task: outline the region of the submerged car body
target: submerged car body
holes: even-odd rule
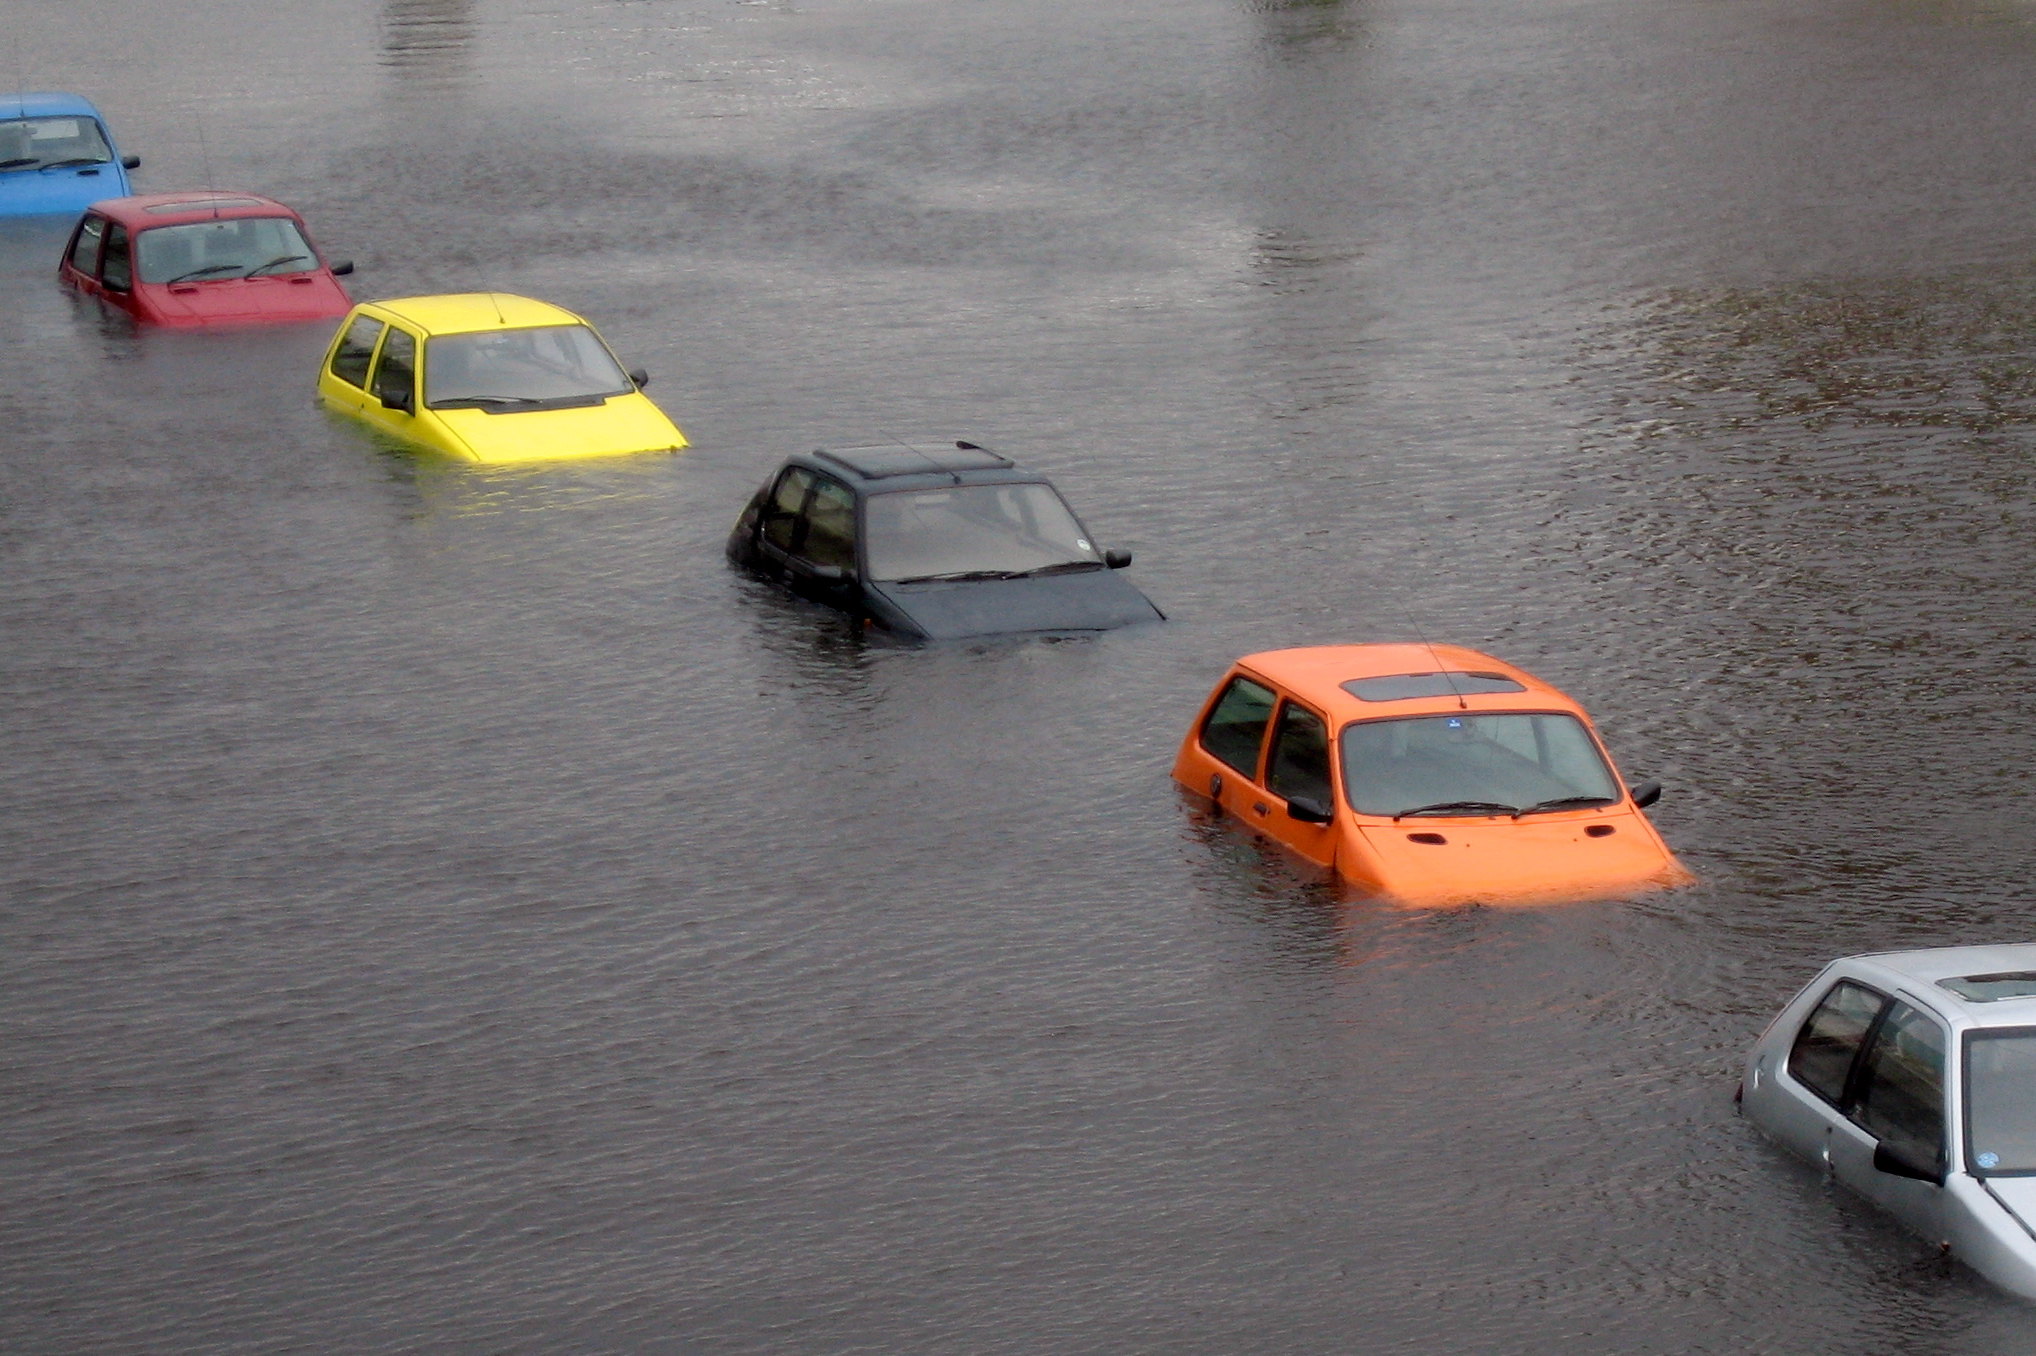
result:
[[[2036,1300],[2036,943],[1933,949],[1846,957],[1832,962],[1784,1007],[1749,1053],[1739,1092],[1742,1113],[1765,1133],[2007,1291]]]
[[[126,170],[140,166],[139,157],[120,155],[101,112],[87,99],[67,93],[21,93],[0,95],[0,217],[72,216],[96,201],[127,196],[132,191]]]
[[[731,560],[811,599],[908,639],[940,640],[999,634],[1097,631],[1161,618],[1164,614],[1117,572],[1131,560],[1129,552],[1101,550],[1052,484],[1001,455],[972,443],[902,443],[823,450],[791,456],[763,483],[740,517],[725,548]]]
[[[1476,651],[1441,645],[1384,644],[1298,648],[1248,655],[1235,663],[1204,704],[1177,755],[1172,775],[1185,789],[1365,892],[1414,906],[1537,904],[1605,897],[1685,883],[1689,878],[1641,811],[1660,794],[1652,783],[1630,791],[1611,764],[1581,705],[1532,675]]]
[[[500,292],[414,297],[360,304],[343,321],[326,351],[318,380],[318,398],[329,409],[360,421],[408,445],[472,463],[504,464],[678,451],[688,445],[683,433],[640,390],[647,379],[641,371],[628,372],[583,318],[548,303]]]
[[[286,205],[258,195],[209,191],[128,196],[92,205],[74,228],[57,271],[61,282],[127,313],[142,324],[182,328],[321,321],[345,314],[353,303],[336,275],[352,272],[351,261],[329,266],[311,240],[303,219]]]

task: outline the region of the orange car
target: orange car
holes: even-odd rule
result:
[[[1287,649],[1245,656],[1216,687],[1178,753],[1174,780],[1318,866],[1328,868],[1362,890],[1413,905],[1549,903],[1621,895],[1690,881],[1641,810],[1660,797],[1654,782],[1629,790],[1616,772],[1580,705],[1545,682],[1481,653],[1452,646],[1384,644]]]

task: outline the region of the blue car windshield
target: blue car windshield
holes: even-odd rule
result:
[[[316,256],[293,220],[286,218],[225,218],[157,227],[142,230],[135,239],[138,278],[146,283],[193,282],[300,273],[319,267]]]
[[[1966,1038],[1965,1094],[1967,1106],[1967,1158],[1972,1170],[1981,1173],[2036,1173],[2036,1029],[2018,1029],[1970,1031]]]
[[[86,116],[53,116],[0,120],[0,171],[27,170],[63,163],[95,164],[111,161],[112,153],[97,122]]]
[[[1067,568],[1103,569],[1101,557],[1059,494],[1048,484],[1035,482],[952,486],[935,490],[901,491],[871,495],[867,501],[865,525],[870,578],[877,581],[929,580],[965,576],[1000,577]]]
[[[449,408],[463,405],[510,408],[554,402],[589,400],[623,394],[636,388],[595,333],[584,325],[564,325],[446,335],[429,338],[425,351],[425,403],[432,408]]]
[[[1568,714],[1465,713],[1363,721],[1346,726],[1340,738],[1345,784],[1352,809],[1364,814],[1399,815],[1413,810],[1466,816],[1501,814],[1538,807],[1565,808],[1551,803],[1574,802],[1573,809],[1615,802],[1624,794],[1585,727]]]

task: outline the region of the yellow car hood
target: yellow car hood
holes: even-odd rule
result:
[[[519,410],[497,413],[482,409],[431,410],[455,447],[463,446],[475,461],[488,464],[615,456],[657,451],[675,451],[688,446],[686,438],[665,414],[641,392],[611,397],[602,405],[555,409]]]

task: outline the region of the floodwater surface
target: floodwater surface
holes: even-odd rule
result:
[[[323,331],[140,335],[55,286],[62,222],[0,232],[0,1347],[10,1351],[2027,1351],[2036,1315],[1830,1189],[1732,1115],[1737,1062],[1771,1013],[1828,958],[1848,951],[2031,938],[2036,376],[2036,10],[2008,0],[1323,0],[432,0],[16,4],[4,11],[25,85],[93,96],[151,191],[217,184],[292,202],[362,297],[496,288],[585,313],[695,442],[683,456],[488,473],[387,450],[310,403]],[[1236,654],[1287,645],[1420,638],[1484,648],[1556,682],[1591,708],[1626,776],[1667,784],[1653,818],[1700,885],[1558,911],[1403,912],[1348,898],[1181,802],[1166,773],[1192,710]],[[1087,639],[889,647],[729,571],[720,544],[746,497],[785,451],[892,437],[977,439],[1051,475],[1171,621]]]

